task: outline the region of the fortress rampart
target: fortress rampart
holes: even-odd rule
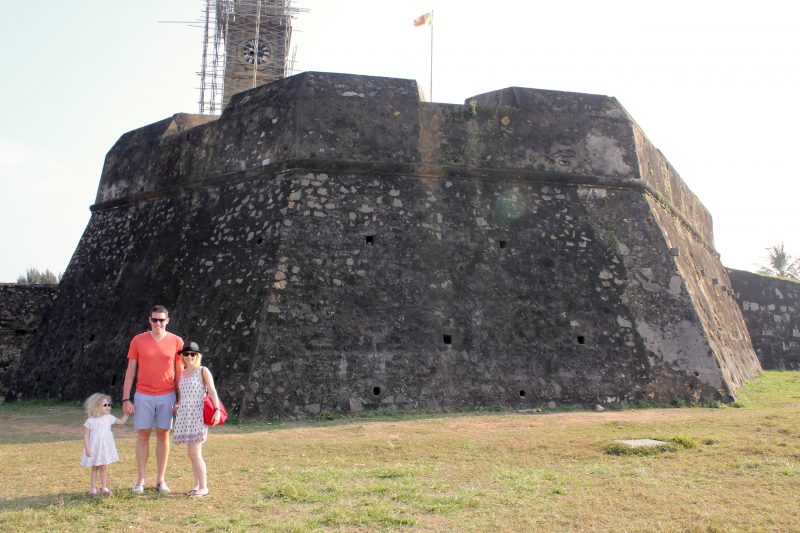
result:
[[[795,370],[800,369],[800,282],[775,278],[738,270],[728,269],[729,276],[744,318],[747,324],[755,350],[763,367],[767,369]]]
[[[546,404],[610,404],[637,400],[698,401],[729,398],[760,369],[726,272],[714,250],[711,216],[614,98],[512,87],[467,99],[464,105],[422,103],[414,81],[340,74],[305,73],[236,95],[220,118],[182,114],[123,135],[107,156],[90,221],[62,281],[58,300],[28,354],[66,354],[71,381],[54,376],[31,355],[14,383],[13,397],[79,398],[99,388],[115,393],[121,385],[130,336],[146,328],[146,311],[153,302],[170,307],[173,332],[202,341],[224,398],[239,415],[304,416],[326,411],[487,406],[531,407]]]
[[[50,307],[55,297],[57,290],[57,285],[41,284],[35,284],[29,285],[21,284],[1,283],[0,288],[0,397],[6,397],[13,376],[23,352],[30,344],[41,323],[43,316]]]

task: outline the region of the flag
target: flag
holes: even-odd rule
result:
[[[417,27],[427,25],[432,25],[432,20],[433,12],[429,12],[423,15],[422,15],[414,20],[414,26]]]

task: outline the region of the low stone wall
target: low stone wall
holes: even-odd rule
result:
[[[57,285],[34,285],[0,284],[0,402],[4,398],[10,385],[10,380],[16,368],[21,354],[29,345],[41,322],[43,314],[50,306],[56,294]]]
[[[755,351],[764,369],[800,369],[800,282],[775,278],[738,270],[728,269],[729,276],[744,318],[747,324]]]

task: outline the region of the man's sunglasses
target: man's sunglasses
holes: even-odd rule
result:
[[[150,322],[154,324],[157,323],[163,323],[168,319],[164,318],[152,318],[151,316],[150,321]]]

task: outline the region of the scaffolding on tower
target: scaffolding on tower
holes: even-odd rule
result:
[[[295,49],[289,57],[292,30],[291,21],[297,14],[309,10],[292,6],[292,0],[206,0],[200,85],[199,109],[201,114],[220,114],[232,94],[286,77],[293,72]],[[226,68],[229,62],[235,63],[237,68]]]

